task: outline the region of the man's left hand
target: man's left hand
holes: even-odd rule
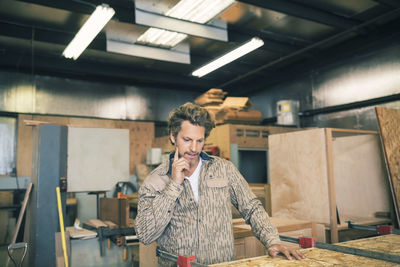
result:
[[[268,248],[268,252],[271,257],[274,257],[281,253],[285,255],[287,259],[291,260],[292,259],[291,255],[292,255],[298,260],[300,260],[306,258],[306,257],[300,250],[296,249],[289,249],[285,246],[284,245],[276,244],[277,245],[273,245]]]

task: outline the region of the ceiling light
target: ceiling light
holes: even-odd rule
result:
[[[205,24],[235,2],[234,0],[182,0],[164,14],[170,17]],[[137,42],[166,47],[173,47],[188,36],[185,34],[154,28],[150,28],[138,38]]]
[[[252,39],[241,46],[216,59],[212,61],[206,65],[196,70],[191,74],[194,76],[201,77],[225,65],[258,48],[262,46],[264,43],[260,38],[256,37],[252,38]]]
[[[87,47],[113,16],[115,12],[114,9],[105,4],[103,4],[96,7],[95,11],[93,13],[81,28],[74,38],[69,44],[63,52],[63,56],[67,58],[73,58],[75,61],[80,55]]]

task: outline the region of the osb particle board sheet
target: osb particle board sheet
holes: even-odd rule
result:
[[[275,267],[279,266],[284,267],[294,266],[298,267],[302,266],[306,267],[308,266],[312,267],[327,266],[346,266],[350,267],[367,266],[381,267],[388,266],[398,266],[397,264],[389,262],[362,257],[333,251],[315,248],[314,248],[300,250],[305,254],[307,258],[299,261],[295,260],[288,260],[285,258],[280,256],[273,258],[268,256],[264,256],[224,263],[211,265],[213,267],[223,267],[227,266],[234,267]]]
[[[390,191],[384,166],[383,156],[380,149],[379,137],[373,133],[366,135],[359,135],[336,138],[333,142],[334,176],[336,200],[340,219],[345,216],[350,219],[353,217],[370,218],[374,217],[375,212],[390,212]]]
[[[303,131],[272,135],[269,138],[269,161],[272,209],[272,216],[292,219],[307,220],[319,223],[329,223],[329,206],[327,176],[326,147],[325,144],[325,133],[324,129],[314,129]]]
[[[339,243],[336,244],[344,246],[361,249],[383,253],[400,256],[400,235],[390,234],[392,235],[386,235],[367,238]]]
[[[400,214],[400,109],[391,109],[379,107],[376,107],[376,111],[379,125],[380,132],[383,143],[385,154],[386,159],[390,175],[395,201],[397,205],[397,214]]]
[[[103,191],[107,191],[112,190],[118,181],[129,181],[129,130],[125,129],[84,128],[68,127],[68,154],[67,161],[68,167],[67,171],[68,183],[68,192]]]

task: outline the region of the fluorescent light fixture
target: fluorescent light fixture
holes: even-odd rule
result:
[[[164,14],[167,16],[179,19],[205,24],[235,2],[234,0],[182,0]],[[173,47],[188,36],[185,34],[154,28],[150,28],[137,39],[138,42],[160,46],[167,47]]]
[[[256,37],[254,37],[249,41],[237,48],[218,58],[214,60],[202,67],[196,70],[191,74],[194,76],[201,77],[225,65],[262,46],[264,43],[260,38]]]
[[[103,5],[98,5],[93,13],[81,28],[74,38],[69,44],[63,52],[63,56],[67,58],[73,58],[75,61],[92,41],[108,22],[112,17],[115,13],[114,9],[105,4],[101,4]]]

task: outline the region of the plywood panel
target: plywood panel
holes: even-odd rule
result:
[[[377,267],[392,266],[398,266],[397,264],[389,262],[367,258],[338,252],[315,248],[314,248],[300,250],[305,254],[307,258],[300,261],[289,261],[282,256],[272,258],[268,256],[263,256],[250,259],[245,259],[227,263],[215,264],[209,266],[216,267],[255,267],[253,266],[262,267],[272,267],[281,266],[279,267],[297,266],[301,267],[340,266],[354,267],[363,266],[373,266]]]
[[[329,224],[329,206],[327,176],[326,153],[325,136],[324,129],[313,129],[311,130],[272,135],[269,138],[269,158],[270,176],[272,216],[286,218],[313,221],[319,223],[324,223]]]
[[[129,181],[129,131],[125,129],[78,128],[69,127],[68,132],[68,168],[67,172],[68,182],[68,192],[98,191],[107,191],[112,189],[118,181]]]
[[[349,219],[360,217],[369,218],[374,217],[375,212],[390,212],[390,193],[387,181],[387,178],[382,155],[380,149],[379,136],[372,134],[368,135],[360,135],[336,138],[333,142],[334,174],[335,189],[336,195],[336,202],[340,218],[345,217]]]
[[[390,176],[390,180],[394,196],[393,196],[396,208],[397,219],[399,223],[400,205],[400,139],[400,109],[391,109],[379,107],[376,107],[376,111],[378,120],[381,137],[383,142],[386,160],[388,167]]]

